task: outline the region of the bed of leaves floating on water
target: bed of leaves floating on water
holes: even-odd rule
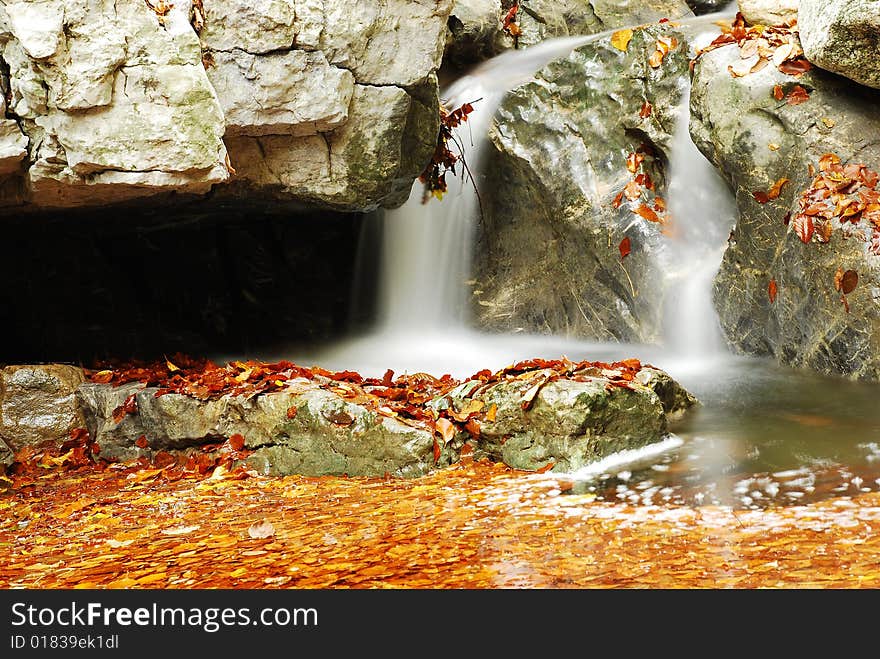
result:
[[[814,503],[755,511],[735,511],[722,506],[630,505],[599,500],[591,493],[578,494],[571,479],[553,474],[525,474],[500,465],[466,458],[462,463],[423,478],[411,480],[322,477],[265,478],[219,467],[205,472],[171,472],[138,464],[116,464],[103,469],[50,467],[29,483],[13,484],[0,493],[0,588],[498,588],[641,587],[645,588],[880,587],[880,493],[866,493]]]

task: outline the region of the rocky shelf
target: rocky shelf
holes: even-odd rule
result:
[[[661,441],[669,435],[668,422],[696,404],[696,399],[664,372],[633,359],[611,364],[539,359],[524,361],[493,373],[486,369],[463,381],[419,373],[395,377],[389,370],[383,378],[365,378],[352,371],[334,372],[289,363],[233,362],[225,366],[177,357],[160,363],[96,371],[61,364],[8,366],[0,370],[0,459],[6,466],[37,460],[51,464],[145,460],[161,467],[175,466],[206,471],[219,465],[273,475],[325,475],[417,477],[460,460],[463,449],[525,471],[570,471],[615,452]]]

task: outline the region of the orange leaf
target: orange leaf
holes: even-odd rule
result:
[[[433,451],[434,463],[437,463],[441,455],[441,452],[439,444],[437,441],[436,436],[433,440]]]
[[[232,449],[236,451],[240,451],[244,448],[245,442],[245,438],[240,434],[234,434],[228,438],[229,443]]]
[[[135,442],[135,444],[138,448],[145,449],[149,447],[149,443],[145,435],[140,435]]]
[[[490,422],[494,422],[496,419],[498,408],[497,404],[492,403],[486,413],[485,419]]]
[[[790,180],[786,178],[781,178],[776,181],[768,192],[768,199],[777,199],[781,192],[782,187]]]
[[[657,213],[647,206],[643,204],[637,208],[635,212],[639,215],[645,219],[649,221],[658,223],[662,223],[661,218],[657,214]]]
[[[775,279],[771,279],[768,285],[768,294],[771,304],[774,303],[777,297],[778,289],[777,283]]]
[[[643,104],[639,113],[640,118],[646,118],[650,116],[652,112],[652,104],[646,100]]]
[[[812,64],[802,57],[799,57],[782,63],[778,66],[778,70],[788,75],[799,76],[812,68]]]
[[[611,45],[615,48],[623,52],[626,52],[633,35],[633,30],[629,29],[623,29],[615,32],[611,35]]]
[[[629,237],[625,237],[619,244],[619,250],[621,258],[625,258],[627,256],[631,253],[631,242]]]
[[[773,97],[777,100],[781,100],[785,97],[783,89],[780,85],[775,85],[773,89]]]
[[[452,422],[445,418],[441,417],[435,423],[436,430],[439,432],[445,443],[449,443],[455,436],[455,427]]]
[[[768,193],[761,191],[754,191],[753,196],[758,203],[765,204],[770,200]]]
[[[834,278],[834,287],[837,292],[841,291],[844,272],[841,268],[838,268],[835,273]]]
[[[296,406],[291,406],[287,409],[286,416],[289,419],[294,419],[297,415],[297,411],[298,411]]]

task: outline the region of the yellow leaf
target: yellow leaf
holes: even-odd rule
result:
[[[613,33],[611,37],[611,45],[622,52],[626,52],[630,41],[633,35],[633,31],[630,29],[623,29]]]

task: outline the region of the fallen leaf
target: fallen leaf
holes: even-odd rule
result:
[[[770,189],[767,195],[769,199],[777,199],[780,195],[782,188],[785,184],[789,182],[789,178],[781,178],[776,181]]]
[[[436,436],[433,440],[433,453],[434,463],[436,464],[441,456],[441,452],[439,444],[437,441]]]
[[[797,105],[806,102],[810,97],[809,93],[806,89],[799,85],[797,85],[786,95],[786,102],[790,105]]]
[[[650,116],[652,112],[652,104],[645,100],[640,110],[639,114],[640,118],[646,118]]]
[[[623,29],[615,32],[611,35],[611,45],[615,48],[623,52],[626,52],[633,35],[633,30],[629,29]]]
[[[768,285],[768,294],[771,304],[774,303],[777,297],[778,289],[777,283],[775,279],[771,279]]]
[[[486,413],[485,417],[487,421],[491,422],[495,422],[497,415],[498,407],[496,403],[492,403]]]
[[[846,295],[850,294],[857,287],[859,279],[858,273],[853,270],[847,270],[843,275],[841,279],[841,291]]]
[[[765,204],[769,202],[770,198],[767,192],[761,191],[754,191],[753,194],[754,199],[759,203]]]
[[[844,272],[842,268],[838,268],[835,273],[834,278],[834,287],[837,292],[841,291]]]
[[[351,415],[344,411],[340,410],[335,410],[337,411],[323,413],[323,416],[329,421],[337,425],[346,426],[353,424],[354,419]]]
[[[244,448],[245,444],[245,438],[240,434],[237,433],[230,436],[228,440],[231,448],[236,451],[240,451]]]
[[[627,256],[631,253],[631,242],[629,237],[625,237],[619,244],[619,250],[621,258],[625,258]]]
[[[795,217],[792,222],[793,229],[802,242],[806,244],[810,242],[814,232],[814,224],[812,219],[810,216],[801,214]]]
[[[141,435],[136,439],[135,444],[138,448],[145,449],[149,448],[149,443],[145,435]]]
[[[254,539],[263,539],[275,536],[276,532],[274,525],[268,520],[264,519],[251,525],[248,529],[248,535]]]
[[[783,89],[780,85],[775,85],[773,89],[773,97],[777,100],[782,100],[785,95]]]
[[[454,438],[456,430],[454,424],[446,418],[441,417],[435,422],[435,426],[438,432],[439,432],[445,443],[449,443]]]
[[[812,68],[812,64],[802,57],[799,57],[794,59],[786,61],[778,65],[778,70],[786,74],[794,76],[798,76],[808,71]]]
[[[660,216],[654,211],[646,205],[642,204],[634,211],[639,215],[648,221],[658,223],[662,223]]]
[[[287,410],[286,415],[287,419],[294,419],[296,416],[298,411],[296,406],[290,406]]]

